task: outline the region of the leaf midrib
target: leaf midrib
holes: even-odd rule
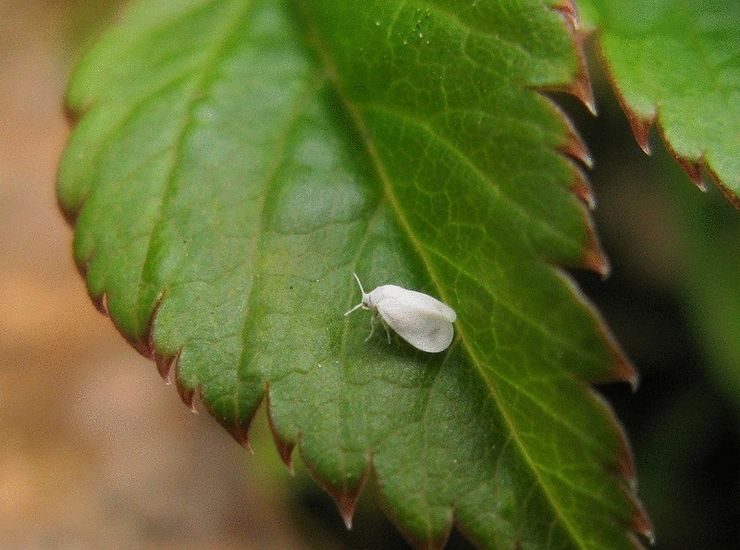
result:
[[[339,99],[353,122],[382,183],[385,198],[395,214],[399,223],[428,273],[433,287],[444,302],[450,302],[434,271],[422,245],[416,237],[399,204],[392,187],[390,179],[365,122],[360,113],[344,91],[336,66],[320,35],[314,18],[304,0],[292,0],[307,24],[305,29],[308,45],[313,47],[322,63]],[[554,513],[561,521],[574,543],[584,548],[588,545],[580,537],[568,518],[562,514],[548,486],[543,480],[514,427],[514,423],[508,414],[496,389],[485,374],[482,362],[475,352],[464,330],[458,329],[459,336],[468,355],[471,359],[509,429],[512,439],[516,442],[520,452],[547,499]]]

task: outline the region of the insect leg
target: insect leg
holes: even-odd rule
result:
[[[366,339],[364,341],[368,341],[372,336],[374,332],[375,320],[375,313],[373,313],[370,317],[370,323],[371,329],[370,333]]]

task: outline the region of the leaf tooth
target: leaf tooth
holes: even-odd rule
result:
[[[581,101],[593,116],[597,115],[597,110],[591,84],[591,80],[586,67],[585,59],[580,59],[583,55],[582,51],[579,55],[579,68],[574,80],[568,85],[563,88],[564,91],[572,95]]]
[[[174,368],[179,362],[181,350],[178,351],[178,352],[172,355],[166,354],[154,353],[153,357],[158,371],[163,380],[169,385],[172,383],[171,374]]]
[[[593,159],[590,152],[569,117],[565,117],[567,134],[566,141],[560,150],[565,154],[579,161],[589,168],[593,168]]]
[[[193,388],[180,393],[181,399],[182,397],[184,403],[188,406],[193,414],[199,414],[199,408],[198,403],[203,403],[202,396],[202,391],[200,385]]]
[[[633,392],[636,391],[639,384],[639,375],[634,367],[614,341],[610,341],[610,350],[614,357],[612,367],[607,373],[604,379],[600,381],[607,382],[628,382]]]
[[[272,434],[273,440],[279,455],[291,475],[294,475],[293,454],[293,450],[296,444],[295,440],[291,440],[281,435],[274,421],[270,399],[269,384],[267,384],[265,393],[267,405],[267,413],[268,423]],[[300,439],[300,433],[296,438]]]
[[[194,414],[198,414],[197,402],[203,404],[202,395],[202,390],[199,384],[191,388],[187,387],[182,381],[179,371],[180,364],[179,361],[175,366],[175,384],[178,392],[183,402]]]
[[[616,419],[611,407],[604,397],[593,390],[588,391],[595,401],[604,409],[609,420],[609,425],[615,433],[615,439],[619,447],[616,454],[617,460],[607,469],[619,478],[622,491],[630,504],[632,513],[625,527],[628,531],[628,538],[632,541],[636,548],[644,548],[643,541],[631,534],[635,533],[646,540],[651,544],[654,544],[654,533],[652,524],[643,506],[637,497],[637,478],[633,453],[623,427]]]
[[[740,209],[740,196],[733,191],[721,181],[719,177],[711,168],[705,164],[705,168],[711,177],[714,182],[722,192],[726,198],[735,208]]]
[[[301,451],[300,439],[301,433],[297,433],[293,439],[286,438],[280,432],[274,420],[271,403],[271,395],[269,389],[269,384],[266,384],[265,394],[268,422],[277,451],[290,473],[294,476],[293,450],[298,447],[303,462],[311,476],[333,499],[347,529],[351,531],[353,518],[360,495],[364,487],[371,470],[370,461],[355,483],[347,484],[345,479],[345,484],[333,483],[319,475],[313,465]]]
[[[369,462],[355,483],[347,483],[346,479],[340,477],[344,483],[333,483],[318,474],[313,464],[306,459],[305,455],[301,453],[302,460],[308,471],[316,482],[331,496],[345,525],[348,530],[352,529],[353,518],[360,496],[372,469],[371,465]],[[300,452],[301,447],[299,443],[298,447]]]
[[[93,302],[97,310],[102,314],[110,318],[108,303],[108,292],[104,292],[98,296],[92,297]]]
[[[361,484],[358,491],[354,491],[338,492],[330,493],[335,501],[338,509],[347,529],[351,531],[354,514],[361,490]]]
[[[632,514],[626,526],[628,533],[628,537],[635,547],[641,549],[645,548],[644,541],[647,541],[650,545],[654,545],[655,541],[654,528],[643,506],[636,495],[636,482],[634,477],[628,487],[624,487],[623,491],[632,506]]]
[[[599,274],[604,278],[608,276],[611,268],[610,263],[601,246],[600,242],[592,225],[589,220],[587,231],[587,237],[588,241],[584,252],[580,260],[581,266],[585,268],[593,271]]]
[[[151,309],[148,320],[142,332],[145,336],[146,345],[150,356],[155,359],[158,353],[156,349],[154,334],[154,329],[157,318],[167,293],[165,289],[161,289],[158,293]]]
[[[551,4],[551,8],[560,12],[574,29],[579,29],[579,18],[577,8],[573,0],[559,0]]]
[[[626,115],[634,137],[640,147],[646,155],[651,155],[651,149],[649,141],[649,133],[654,121],[654,118],[645,118],[641,117],[636,113],[627,107],[625,103],[621,99],[620,102]]]
[[[544,98],[551,109],[562,123],[562,127],[565,138],[561,144],[555,149],[567,158],[575,160],[589,168],[593,168],[593,159],[589,150],[575,126],[571,118],[556,101],[556,100],[544,92],[546,90],[534,89]]]
[[[202,401],[203,405],[207,408],[209,412],[213,417],[218,419],[220,423],[240,445],[246,449],[252,454],[254,453],[249,437],[249,431],[256,409],[244,420],[239,419],[225,418],[214,412],[206,401]]]
[[[352,529],[353,518],[360,495],[364,487],[367,476],[367,469],[356,485],[340,488],[335,487],[320,480],[316,480],[334,500],[341,517],[348,531]]]
[[[568,32],[571,38],[577,58],[578,65],[574,80],[559,89],[579,99],[594,116],[597,112],[584,47],[588,34],[580,29],[580,21],[576,6],[572,0],[559,0],[550,5],[552,9],[562,15]]]
[[[238,443],[252,454],[254,453],[249,436],[249,431],[253,420],[259,406],[259,404],[249,411],[243,419],[237,406],[239,404],[235,399],[235,407],[233,412],[233,416],[224,415],[223,411],[218,411],[213,408],[211,402],[201,397],[201,385],[196,388],[196,397],[212,417],[216,419],[219,423]],[[192,410],[197,413],[197,408]]]
[[[641,114],[636,112],[629,104],[623,95],[611,70],[610,64],[603,51],[603,47],[601,41],[597,41],[595,49],[601,65],[604,69],[605,75],[622,109],[626,116],[634,137],[640,147],[646,155],[651,155],[651,148],[649,142],[649,136],[651,128],[657,116],[654,110],[647,114]]]
[[[702,176],[703,157],[695,160],[683,157],[674,150],[667,138],[663,135],[663,140],[667,148],[680,166],[684,169],[692,183],[703,192],[707,191],[707,185]]]
[[[572,173],[573,175],[570,187],[571,192],[590,210],[596,209],[596,200],[591,186],[586,175],[580,167],[572,163]]]
[[[599,330],[604,345],[608,350],[611,356],[611,366],[603,373],[596,378],[592,377],[588,381],[593,384],[621,382],[628,382],[633,392],[636,391],[639,384],[639,374],[611,332],[601,316],[595,308],[591,307],[592,315],[595,315],[595,323]],[[574,287],[580,300],[586,300],[581,292]],[[616,420],[616,415],[610,412],[612,418]],[[626,436],[623,433],[621,436],[627,442]],[[631,457],[631,451],[629,451],[627,456]]]
[[[633,531],[646,539],[650,545],[655,545],[655,536],[652,524],[640,502],[635,499],[634,495],[629,495],[631,496],[635,507],[635,511],[630,524],[629,528]],[[640,548],[645,547],[640,543],[638,547]]]

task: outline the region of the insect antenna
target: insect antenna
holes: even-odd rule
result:
[[[355,306],[345,313],[344,316],[348,316],[350,314],[354,311],[358,309],[363,305],[361,301],[360,303]]]
[[[365,292],[359,278],[356,273],[353,273],[353,277],[354,276],[363,295],[365,294]]]
[[[347,316],[354,311],[361,307],[362,307],[363,303],[362,300],[361,302],[345,313],[344,316]],[[365,293],[362,285],[356,273],[353,273],[354,276],[358,284],[361,291],[363,298],[365,294]]]

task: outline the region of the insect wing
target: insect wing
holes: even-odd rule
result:
[[[435,314],[450,322],[456,321],[456,314],[454,310],[442,302],[426,294],[417,291],[409,290],[399,286],[393,285],[383,285],[369,293],[370,300],[375,306],[386,300],[391,300],[403,305],[409,309],[422,310],[431,314]]]
[[[454,320],[455,316],[454,311],[440,302],[424,294],[402,289],[410,295],[389,296],[377,301],[377,311],[386,323],[405,340],[418,349],[428,352],[434,353],[443,351],[449,346],[454,336],[454,332],[450,317]],[[434,302],[434,304],[426,300],[420,300],[417,294]],[[441,309],[436,305],[442,305],[446,309]]]

